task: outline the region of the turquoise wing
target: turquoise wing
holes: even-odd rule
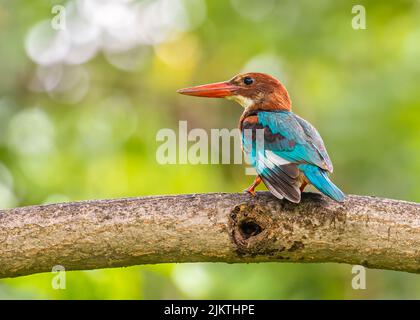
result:
[[[266,148],[273,151],[281,157],[289,161],[297,163],[306,163],[313,164],[329,172],[333,172],[333,166],[327,152],[322,139],[317,130],[307,121],[290,112],[258,112],[258,118],[263,127],[267,127],[272,134],[278,134],[284,137],[283,143],[274,142],[267,141]]]
[[[303,172],[313,185],[325,194],[338,201],[344,200],[344,194],[329,180],[327,172],[332,172],[333,167],[321,137],[315,128],[305,120],[290,112],[285,111],[269,112],[263,111],[244,119],[242,123],[242,142],[244,151],[252,165],[253,165],[267,187],[278,198],[286,198],[293,202],[300,202],[299,178],[300,172]]]
[[[285,139],[281,134],[273,133],[268,127],[261,124],[257,115],[253,115],[244,119],[242,123],[242,143],[243,149],[250,163],[255,169],[271,193],[280,199],[285,198],[293,202],[300,202],[299,177],[300,172],[296,164],[282,158],[272,151],[280,149],[285,150],[291,150],[293,147],[289,140]]]

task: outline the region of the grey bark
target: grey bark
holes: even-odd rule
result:
[[[267,192],[261,192],[255,197],[245,194],[201,194],[90,201],[18,208],[0,211],[0,278],[13,277],[49,271],[56,265],[62,265],[67,270],[92,269],[172,262],[225,262],[229,263],[248,262],[334,262],[363,265],[368,267],[420,273],[420,204],[365,196],[349,196],[344,203],[338,203],[316,194],[305,193],[300,204],[277,200]]]

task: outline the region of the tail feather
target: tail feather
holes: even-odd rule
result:
[[[329,179],[327,171],[324,170],[316,166],[309,164],[302,164],[298,167],[305,175],[310,182],[312,184],[320,191],[334,200],[340,202],[344,201],[345,197],[344,193]]]
[[[285,198],[294,203],[300,203],[301,195],[298,187],[294,185],[288,183],[283,180],[279,175],[275,174],[265,174],[260,176],[264,183],[272,194],[278,198],[281,199]]]

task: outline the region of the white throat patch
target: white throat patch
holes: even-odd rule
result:
[[[227,96],[226,99],[235,101],[235,102],[239,103],[242,107],[246,109],[247,108],[251,107],[254,103],[255,102],[251,99],[240,95],[236,95],[232,96]]]

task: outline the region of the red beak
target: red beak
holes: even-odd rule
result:
[[[204,97],[218,98],[222,98],[234,95],[236,91],[241,88],[239,86],[235,86],[228,82],[218,82],[220,83],[215,83],[186,88],[181,89],[177,90],[178,93],[186,95]]]

